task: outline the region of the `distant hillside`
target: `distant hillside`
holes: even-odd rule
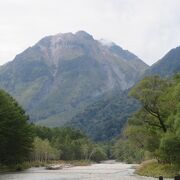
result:
[[[101,141],[105,140],[110,139],[117,136],[121,131],[124,125],[128,119],[139,106],[138,102],[128,97],[127,91],[114,91],[105,94],[99,98],[93,103],[86,107],[85,110],[77,114],[67,125],[72,126],[82,130],[86,133],[93,139],[97,141]],[[156,63],[147,69],[141,78],[148,75],[160,75],[164,77],[172,76],[174,74],[180,71],[180,47],[176,47],[178,48],[173,49],[169,52],[160,60]],[[123,54],[122,49],[112,44],[110,50],[115,53],[120,55],[128,60],[129,58],[129,62],[136,60],[136,56],[127,51],[126,50],[127,54]],[[140,66],[137,62],[136,65]]]
[[[171,76],[176,73],[179,72],[180,72],[180,46],[171,50],[161,59],[150,67],[145,73],[145,75],[152,75],[156,74],[167,77],[167,76]]]
[[[112,92],[107,93],[109,94],[105,94],[97,99],[96,102],[92,103],[85,108],[85,110],[75,116],[67,125],[67,126],[71,126],[82,130],[94,140],[97,141],[101,141],[110,140],[114,137],[118,136],[120,133],[128,118],[138,109],[139,105],[139,103],[135,100],[129,97],[128,96],[128,92],[126,91],[124,92],[114,91]]]
[[[50,126],[60,126],[67,122],[79,112],[86,108],[87,105],[92,102],[98,97],[107,92],[117,89],[123,91],[133,86],[136,81],[148,66],[136,56],[128,51],[114,44],[108,46],[96,40],[89,34],[83,31],[80,31],[74,34],[72,33],[59,34],[41,39],[38,43],[16,56],[14,60],[0,67],[0,88],[2,88],[9,92],[27,111],[30,116],[31,121]]]

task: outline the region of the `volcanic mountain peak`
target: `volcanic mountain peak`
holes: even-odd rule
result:
[[[78,31],[75,33],[75,37],[76,36],[80,38],[85,38],[91,40],[95,39],[93,37],[93,36],[86,32],[82,30]]]
[[[37,43],[20,54],[11,62],[0,68],[0,87],[4,89],[14,96],[17,100],[28,112],[32,121],[46,122],[43,124],[56,125],[54,126],[60,125],[69,120],[81,109],[85,108],[85,106],[99,96],[114,89],[118,89],[118,91],[122,91],[132,87],[140,75],[148,66],[136,56],[131,53],[124,50],[120,47],[114,44],[110,47],[104,45],[84,31],[79,31],[75,33],[60,33],[53,36],[48,36],[42,39]]]
[[[50,47],[51,44],[53,47],[59,45],[71,44],[76,43],[79,41],[79,44],[81,41],[81,43],[85,40],[89,40],[93,41],[94,40],[92,35],[91,35],[84,31],[79,31],[75,33],[67,32],[69,33],[59,33],[55,35],[51,36],[47,36],[40,40],[36,45],[40,45],[48,47]]]

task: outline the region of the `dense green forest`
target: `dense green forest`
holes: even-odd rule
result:
[[[17,103],[14,99],[5,92],[1,90],[0,91],[0,164],[11,164],[18,163],[24,161],[29,154],[32,148],[33,148],[32,144],[33,140],[33,130],[31,125],[27,123],[28,119],[28,116],[26,116],[25,112]]]
[[[131,90],[130,95],[140,101],[142,106],[129,120],[123,132],[122,136],[116,143],[114,147],[114,154],[116,158],[122,161],[131,162],[140,162],[144,160],[151,159],[155,159],[157,160],[154,165],[151,164],[151,169],[159,167],[162,164],[180,166],[180,76],[179,74],[170,79],[163,79],[158,76],[147,77],[144,79]],[[143,175],[148,175],[148,171],[144,170],[145,171]]]
[[[129,95],[139,101],[140,105],[135,101],[130,100],[129,107],[134,101],[137,105],[136,109],[139,108],[129,119],[124,127],[123,132],[119,137],[105,143],[98,144],[94,142],[85,134],[78,130],[69,127],[51,128],[29,124],[28,117],[25,112],[10,95],[1,90],[0,93],[0,149],[0,167],[8,166],[7,167],[27,162],[31,163],[36,162],[46,163],[55,160],[77,160],[94,161],[98,162],[102,160],[113,158],[126,162],[131,163],[154,159],[151,163],[142,168],[139,174],[146,175],[151,175],[155,176],[164,174],[168,176],[179,174],[180,158],[180,73],[171,78],[161,78],[157,76],[146,77],[135,86],[129,93]],[[161,168],[160,172],[156,169]],[[147,169],[151,167],[151,171]],[[169,168],[172,172],[168,172]],[[112,108],[116,106],[109,106]]]
[[[79,131],[71,128],[49,128],[45,127],[37,126],[34,125],[35,138],[33,143],[34,147],[33,152],[32,150],[31,157],[35,160],[43,160],[43,161],[55,159],[56,160],[88,160],[92,160],[98,162],[101,160],[103,160],[107,159],[106,150],[99,145],[92,142],[86,135]],[[46,149],[46,151],[44,147],[48,147]]]
[[[107,141],[111,140],[119,135],[124,125],[127,121],[130,116],[139,108],[139,104],[135,99],[128,97],[128,91],[124,91],[124,92],[121,91],[116,89],[101,96],[96,99],[96,101],[87,106],[83,111],[79,113],[68,123],[65,125],[72,127],[83,130],[90,138],[97,142]]]
[[[8,166],[13,166],[27,162],[47,162],[53,160],[79,160],[94,161],[98,162],[101,160],[107,159],[107,155],[105,146],[99,145],[92,142],[86,135],[79,131],[71,128],[51,128],[43,127],[28,123],[28,117],[25,112],[10,95],[5,92],[1,90],[0,93],[0,167]]]

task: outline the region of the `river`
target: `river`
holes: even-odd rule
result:
[[[31,168],[27,170],[20,172],[4,174],[0,174],[0,180],[154,180],[154,178],[143,177],[135,175],[134,172],[134,165],[130,164],[116,163],[112,161],[106,161],[108,162],[103,162],[99,164],[93,164],[89,166],[78,166],[69,168],[65,168],[61,170],[47,170],[44,168]]]

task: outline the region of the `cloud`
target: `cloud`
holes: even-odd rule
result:
[[[31,46],[44,36],[51,34],[56,34],[60,32],[75,32],[79,30],[84,30],[88,32],[98,39],[104,38],[108,39],[133,52],[149,64],[151,64],[163,56],[167,51],[176,46],[180,45],[180,25],[179,21],[180,17],[180,0],[75,0],[25,0],[7,0],[5,1],[0,1],[0,48],[0,64],[2,64],[13,59],[14,56],[22,51],[29,46]]]

